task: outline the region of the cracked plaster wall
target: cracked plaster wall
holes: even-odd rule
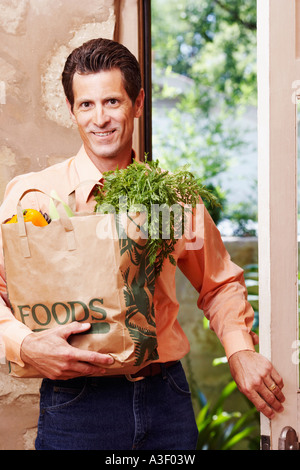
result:
[[[34,171],[73,155],[79,148],[80,140],[76,130],[72,126],[65,104],[60,77],[65,60],[71,50],[89,39],[101,36],[113,38],[115,21],[113,0],[54,0],[0,0],[0,176],[0,200],[2,200],[6,184],[15,175],[29,171]]]
[[[0,202],[1,204],[6,185],[16,175],[31,171],[36,171],[74,155],[82,144],[77,132],[72,126],[67,109],[60,79],[64,63],[70,51],[87,40],[97,37],[113,38],[115,27],[114,0],[17,0],[0,0]],[[14,450],[33,449],[36,432],[40,381],[36,379],[22,380],[12,378],[7,375],[7,366],[3,364],[0,367],[0,450]],[[0,358],[4,355],[0,342]]]

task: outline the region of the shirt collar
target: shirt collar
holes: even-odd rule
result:
[[[85,202],[87,202],[94,187],[103,177],[102,173],[101,173],[88,156],[83,145],[82,146],[75,158],[75,165],[78,175],[79,183],[85,183],[80,186],[80,191],[84,198]],[[132,161],[137,159],[136,152],[132,149]],[[74,186],[73,191],[75,190],[78,185],[78,181]]]
[[[78,175],[79,183],[85,183],[80,186],[80,190],[84,198],[84,201],[87,202],[89,198],[90,194],[94,187],[96,183],[100,181],[103,177],[102,173],[97,168],[88,156],[85,150],[83,144],[75,158],[75,164]],[[72,189],[74,190],[77,188],[75,187]]]

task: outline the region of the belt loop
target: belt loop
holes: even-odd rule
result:
[[[165,365],[166,364],[160,364],[162,377],[165,380],[167,377],[167,369]]]

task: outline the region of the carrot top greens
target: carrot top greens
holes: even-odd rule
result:
[[[181,167],[172,172],[159,168],[159,160],[143,162],[135,161],[125,169],[118,169],[103,173],[104,184],[97,189],[95,193],[96,207],[95,212],[109,212],[109,208],[114,208],[115,213],[124,212],[146,212],[145,223],[139,228],[149,235],[145,248],[148,252],[150,264],[155,264],[156,275],[161,272],[163,262],[167,257],[172,264],[176,264],[172,253],[178,238],[176,234],[183,233],[184,213],[186,206],[191,210],[200,202],[200,198],[206,199],[213,205],[218,205],[216,197],[202,185],[201,181],[190,172],[188,165]],[[167,218],[163,216],[168,210]]]

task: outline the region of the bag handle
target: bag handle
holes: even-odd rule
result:
[[[74,228],[70,218],[67,215],[65,211],[61,202],[53,198],[43,191],[38,189],[30,189],[23,192],[23,193],[19,199],[17,206],[17,216],[18,222],[19,234],[23,256],[27,258],[31,256],[29,247],[28,238],[25,221],[23,215],[23,209],[21,203],[22,200],[25,195],[31,192],[38,192],[43,194],[50,198],[53,202],[58,211],[60,217],[59,219],[64,229],[66,234],[68,251],[72,251],[76,249],[76,243],[75,239]]]

